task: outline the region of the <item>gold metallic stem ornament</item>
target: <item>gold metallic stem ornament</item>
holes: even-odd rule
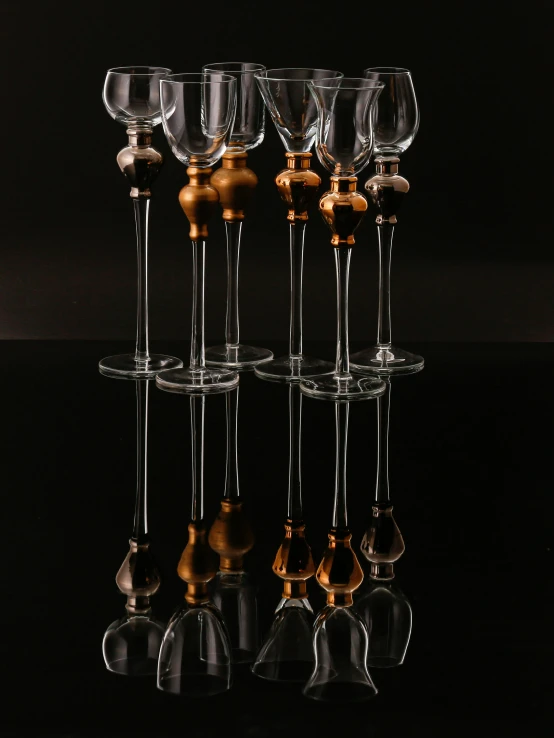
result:
[[[190,223],[190,229],[189,236],[192,242],[208,238],[208,228],[207,224],[214,212],[219,199],[218,191],[210,182],[212,171],[211,167],[203,168],[189,166],[186,171],[190,179],[189,183],[180,190],[179,199],[181,206]]]
[[[331,244],[336,248],[352,247],[355,243],[354,232],[363,218],[368,207],[367,201],[363,195],[356,191],[357,177],[353,176],[346,177],[331,176],[331,189],[322,196],[319,202],[319,208],[322,216],[332,233]]]
[[[392,225],[397,223],[396,215],[403,201],[405,195],[409,190],[409,182],[398,174],[398,166],[400,159],[396,157],[377,157],[375,161],[376,167],[376,174],[366,182],[365,188],[375,208],[379,211],[375,221],[379,226],[388,223]]]
[[[152,138],[152,129],[147,127],[134,126],[127,129],[129,145],[121,150],[117,156],[117,162],[121,170],[131,184],[130,196],[134,199],[151,197],[150,187],[157,176],[163,164],[163,156],[151,146]]]
[[[277,553],[272,568],[275,574],[285,581],[282,597],[286,599],[303,599],[308,596],[306,582],[314,574],[315,568],[310,547],[305,538],[305,524],[299,520],[292,520],[288,518],[284,526],[285,530],[285,536]]]
[[[322,588],[327,591],[327,604],[340,607],[349,606],[354,602],[352,594],[363,582],[363,572],[358,560],[351,546],[352,535],[348,529],[332,528],[328,534],[329,544],[324,554],[316,573],[316,579]]]
[[[372,517],[370,525],[365,534],[360,547],[365,557],[371,564],[370,576],[372,579],[389,580],[395,577],[393,564],[401,557],[405,549],[404,540],[392,514],[393,506],[388,502],[375,502],[372,507]]]
[[[251,199],[258,182],[257,176],[246,164],[248,156],[247,151],[231,151],[227,150],[222,158],[222,166],[211,177],[211,184],[218,190],[220,203],[223,209],[223,219],[227,222],[238,222],[243,220],[245,216],[245,210]]]
[[[148,614],[150,610],[150,598],[159,588],[161,581],[159,572],[150,551],[150,543],[144,539],[140,544],[134,539],[130,539],[130,549],[116,576],[116,583],[120,591],[127,596],[126,608],[130,615]]]
[[[189,538],[178,565],[177,572],[180,578],[187,583],[186,601],[192,605],[199,605],[209,601],[208,583],[214,578],[217,572],[217,556],[208,544],[207,533],[203,521],[191,521],[188,526]]]
[[[220,510],[210,530],[208,540],[211,547],[220,557],[219,568],[221,572],[234,574],[243,572],[244,556],[254,546],[254,535],[242,508],[243,502],[237,499],[222,498]]]
[[[308,208],[313,201],[322,180],[317,173],[310,168],[311,153],[293,153],[287,152],[286,155],[288,167],[277,174],[275,181],[281,198],[288,206],[287,220],[292,222],[308,220]]]

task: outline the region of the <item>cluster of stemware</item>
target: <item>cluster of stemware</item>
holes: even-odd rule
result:
[[[189,697],[214,695],[231,689],[236,666],[247,664],[254,675],[270,682],[300,683],[305,697],[328,701],[356,701],[371,698],[378,693],[369,671],[403,664],[411,635],[412,613],[408,599],[394,581],[394,565],[404,552],[404,542],[392,514],[388,477],[388,454],[391,378],[385,380],[387,391],[377,399],[377,475],[369,521],[359,549],[370,566],[363,589],[364,574],[352,546],[347,513],[347,455],[350,402],[335,402],[336,458],[333,509],[328,545],[316,570],[306,535],[302,489],[302,393],[297,382],[288,384],[289,431],[289,483],[284,535],[271,569],[283,582],[283,591],[267,633],[260,644],[256,588],[248,573],[244,558],[255,544],[254,534],[244,510],[239,483],[238,424],[239,388],[226,394],[226,460],[224,492],[219,512],[210,527],[206,524],[204,511],[205,395],[190,397],[192,488],[188,539],[177,567],[178,576],[187,584],[183,604],[178,606],[167,624],[155,617],[151,600],[160,587],[161,577],[150,547],[147,493],[149,379],[136,380],[137,480],[133,529],[129,551],[115,578],[118,588],[127,598],[125,615],[113,622],[105,632],[102,648],[106,669],[127,676],[156,676],[159,690]],[[314,576],[328,600],[316,617],[309,600],[308,581]]]
[[[424,359],[391,345],[390,272],[392,242],[397,211],[410,185],[398,173],[399,155],[407,149],[418,130],[419,115],[410,71],[398,68],[368,68],[360,78],[346,77],[337,70],[302,68],[267,69],[261,64],[230,62],[205,65],[199,73],[174,74],[166,68],[139,67],[108,70],[103,98],[110,115],[126,126],[130,144],[118,154],[118,164],[130,182],[136,220],[138,264],[137,337],[135,354],[106,357],[99,364],[102,374],[137,380],[137,445],[139,457],[146,459],[146,406],[150,379],[162,390],[190,395],[192,458],[192,508],[187,541],[177,572],[187,585],[185,601],[165,627],[152,617],[150,599],[161,583],[150,553],[146,517],[146,479],[138,473],[134,531],[128,555],[117,576],[118,587],[127,597],[127,615],[110,626],[103,641],[107,668],[124,673],[156,673],[160,690],[180,694],[215,694],[230,688],[233,663],[251,662],[253,674],[271,681],[303,681],[305,695],[319,700],[366,699],[377,692],[367,668],[402,664],[411,632],[411,608],[402,594],[392,589],[393,565],[405,548],[394,519],[388,491],[388,423],[391,376],[420,371]],[[255,595],[242,561],[255,542],[239,494],[236,434],[240,371],[252,369],[260,379],[289,383],[290,440],[289,495],[284,537],[272,569],[285,583],[270,632],[260,647],[257,640]],[[289,221],[291,293],[289,354],[283,356],[240,342],[238,287],[242,224],[258,177],[247,165],[248,151],[262,143],[266,108],[285,147],[286,167],[274,178]],[[161,166],[163,157],[152,147],[153,127],[161,122],[172,153],[186,166],[189,180],[178,196],[189,223],[192,248],[192,327],[188,367],[179,358],[149,353],[147,267],[150,187]],[[335,364],[303,353],[302,318],[303,253],[307,219],[322,179],[310,166],[314,141],[319,161],[330,174],[330,190],[320,197],[318,209],[329,228],[335,256],[337,301],[337,343]],[[317,571],[306,539],[302,505],[300,447],[302,395],[334,402],[336,426],[335,498],[328,546]],[[347,517],[346,468],[349,402],[376,398],[379,436],[377,483],[370,524],[360,548],[371,565],[371,587],[355,602],[364,574],[352,547]],[[379,307],[376,345],[350,357],[348,335],[349,272],[354,235],[368,208],[368,200],[356,189],[359,175],[375,153],[376,173],[364,186],[376,213],[379,249]],[[219,515],[209,530],[204,521],[203,492],[204,426],[206,394],[227,392],[227,463],[225,492]],[[227,241],[227,313],[224,345],[206,348],[204,333],[205,255],[209,220],[220,203]],[[327,604],[314,620],[305,582],[313,575],[327,594]]]
[[[302,391],[314,397],[344,401],[368,399],[385,391],[380,376],[420,370],[424,359],[391,345],[390,272],[392,241],[397,211],[410,185],[398,173],[398,156],[408,148],[418,129],[419,115],[410,70],[395,68],[367,68],[361,78],[346,77],[336,70],[301,68],[267,69],[261,64],[232,62],[205,65],[200,73],[175,74],[160,66],[109,69],[102,95],[109,114],[127,127],[129,142],[116,159],[129,181],[135,210],[138,262],[137,337],[135,354],[107,357],[99,363],[104,374],[132,377],[154,377],[161,389],[194,394],[228,391],[239,383],[238,369],[253,368],[262,379],[300,382]],[[289,355],[275,359],[270,350],[246,345],[240,342],[238,289],[241,236],[245,211],[258,179],[247,165],[248,151],[263,142],[266,107],[286,149],[287,168],[277,174],[275,181],[289,212],[291,286]],[[186,166],[190,182],[179,192],[179,201],[190,223],[193,295],[190,361],[186,368],[179,358],[149,353],[148,328],[148,223],[151,186],[162,165],[162,155],[152,147],[153,128],[161,122],[172,153]],[[310,168],[311,150],[315,141],[318,159],[330,174],[331,189],[319,199],[319,210],[331,232],[335,256],[337,291],[337,347],[335,364],[303,354],[302,327],[303,249],[308,212],[322,179]],[[379,308],[376,346],[354,354],[350,363],[348,336],[348,301],[349,273],[354,234],[368,207],[367,199],[356,190],[358,176],[375,153],[376,173],[364,186],[376,211],[379,239]],[[227,311],[224,345],[205,348],[204,327],[205,254],[209,219],[220,202],[227,240]],[[221,160],[223,166],[213,173],[213,166]]]

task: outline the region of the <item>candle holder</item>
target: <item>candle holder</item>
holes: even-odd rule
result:
[[[306,583],[313,576],[315,569],[311,550],[306,540],[301,488],[301,434],[302,396],[298,384],[292,382],[289,387],[289,474],[287,518],[284,526],[285,536],[277,552],[272,568],[274,573],[283,580],[282,598],[275,611],[272,626],[257,656],[252,672],[257,676],[272,681],[305,682],[312,671],[313,655],[311,640],[311,629],[313,622],[313,611],[309,602]]]
[[[386,386],[378,379],[351,372],[349,361],[348,326],[348,294],[351,251],[355,242],[354,232],[359,225],[367,208],[367,203],[362,194],[356,191],[357,175],[368,163],[373,147],[372,130],[373,106],[383,88],[382,84],[359,78],[332,78],[310,82],[309,88],[317,104],[318,116],[316,147],[319,160],[331,174],[331,190],[322,196],[319,203],[319,209],[332,234],[331,242],[335,252],[337,291],[337,342],[335,370],[333,374],[303,381],[300,386],[303,392],[315,398],[343,401],[365,400],[383,393]]]
[[[161,122],[159,82],[172,72],[166,67],[121,67],[108,70],[103,88],[103,102],[110,116],[127,127],[128,145],[119,152],[117,159],[119,167],[131,185],[130,195],[133,202],[136,227],[137,251],[137,325],[135,353],[105,357],[98,363],[102,374],[134,378],[154,377],[160,370],[181,367],[183,362],[178,358],[161,354],[151,354],[149,348],[148,313],[148,226],[151,191],[151,186],[156,178],[163,163],[162,155],[151,146],[153,128]]]
[[[149,380],[136,380],[136,408],[137,470],[134,523],[129,551],[116,576],[116,583],[119,589],[127,598],[126,615],[112,623],[105,632],[102,645],[102,650],[106,667],[109,671],[130,676],[156,675],[159,650],[163,636],[165,625],[152,616],[151,597],[158,591],[161,581],[159,571],[151,553],[147,517],[147,457]]]
[[[189,73],[169,76],[160,81],[162,121],[165,135],[175,156],[186,165],[190,181],[179,193],[179,201],[189,221],[193,255],[193,298],[190,367],[163,371],[156,376],[156,383],[159,388],[169,391],[196,394],[223,392],[235,387],[239,380],[238,374],[223,368],[207,368],[205,360],[204,312],[205,248],[208,233],[208,222],[219,200],[218,191],[210,184],[211,168],[223,155],[229,143],[236,107],[236,80],[233,76],[222,74]]]
[[[305,68],[271,69],[255,74],[264,101],[286,150],[287,167],[278,173],[275,180],[281,198],[287,205],[290,236],[290,281],[291,285],[289,351],[287,356],[276,358],[256,368],[256,373],[260,378],[278,381],[291,381],[331,373],[334,367],[329,362],[303,354],[302,308],[303,266],[304,239],[309,207],[314,200],[321,181],[318,174],[310,168],[311,152],[316,133],[317,109],[315,102],[308,90],[308,83],[312,80],[334,77],[342,77],[342,73],[332,70]]]
[[[371,679],[366,667],[368,635],[365,625],[353,608],[353,593],[363,582],[363,572],[351,545],[352,536],[348,527],[347,512],[346,483],[347,444],[349,413],[349,403],[337,402],[335,406],[336,450],[335,492],[332,527],[328,533],[329,543],[316,573],[316,580],[327,593],[327,604],[319,614],[315,622],[313,639],[315,655],[314,669],[303,691],[304,695],[312,699],[336,702],[365,700],[377,695],[377,690]]]
[[[209,532],[208,541],[211,547],[219,556],[219,570],[214,581],[213,594],[213,601],[222,614],[230,636],[234,663],[250,663],[254,660],[258,647],[258,628],[256,592],[249,575],[244,569],[244,556],[254,547],[254,537],[251,527],[243,509],[243,501],[240,493],[238,459],[238,412],[240,386],[226,394],[226,472],[224,496],[220,504],[220,510]]]
[[[376,105],[374,126],[376,174],[366,182],[365,188],[377,213],[376,218],[379,248],[379,299],[377,341],[375,346],[358,352],[352,356],[352,365],[356,371],[381,374],[413,373],[423,369],[424,358],[392,345],[390,292],[391,288],[391,260],[394,229],[397,222],[397,213],[409,188],[408,181],[398,174],[399,157],[411,144],[419,127],[419,112],[410,70],[392,67],[367,68],[363,75],[368,79],[385,85]]]
[[[212,603],[208,585],[217,573],[217,556],[209,545],[204,518],[203,488],[204,468],[204,434],[205,396],[190,396],[192,464],[192,503],[191,520],[188,526],[189,539],[177,567],[178,576],[188,585],[185,595],[186,604],[178,608],[169,621],[159,655],[157,685],[160,690],[174,694],[190,696],[211,696],[228,690],[231,685],[231,642],[221,613]]]
[[[227,248],[227,304],[225,345],[206,348],[206,364],[211,365],[239,368],[251,367],[274,358],[270,350],[240,343],[238,286],[239,278],[239,260],[242,228],[245,212],[258,181],[256,174],[247,166],[248,152],[260,144],[264,137],[264,105],[256,84],[254,74],[265,69],[262,64],[242,62],[221,62],[204,65],[203,70],[206,74],[227,74],[236,77],[237,111],[229,145],[222,158],[222,166],[211,175],[211,183],[218,191],[225,221]]]

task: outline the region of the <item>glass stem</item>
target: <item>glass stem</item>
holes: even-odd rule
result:
[[[302,520],[303,515],[302,506],[301,479],[301,431],[302,409],[302,394],[298,383],[291,383],[289,387],[289,474],[288,507],[287,515],[290,520]]]
[[[238,292],[239,263],[242,221],[236,222],[226,222],[227,256],[227,301],[226,324],[226,344],[228,347],[237,348],[239,344],[239,315]]]
[[[394,225],[388,223],[384,223],[378,226],[379,248],[379,295],[378,318],[377,347],[384,349],[389,349],[392,341],[391,332],[390,284],[391,260]]]
[[[391,391],[391,383],[389,378],[383,377],[383,379],[387,385],[385,393],[376,399],[377,407],[377,468],[375,498],[375,502],[390,502],[389,489],[388,464],[389,425],[390,413]]]
[[[226,414],[227,436],[226,463],[226,469],[225,490],[224,497],[233,500],[238,500],[240,496],[239,485],[238,462],[238,413],[239,387],[238,389],[226,393]]]
[[[333,520],[333,527],[337,529],[347,528],[346,479],[347,455],[347,444],[349,413],[349,403],[335,402],[336,437],[335,490]]]
[[[147,445],[148,423],[148,403],[149,381],[136,381],[136,451],[137,463],[135,508],[133,532],[132,539],[140,543],[148,539],[147,508]]]
[[[346,248],[335,248],[335,254],[337,291],[337,340],[335,377],[339,379],[350,379],[349,356],[348,325],[348,300],[349,272],[351,253],[351,247]]]
[[[193,296],[192,321],[190,368],[199,371],[205,369],[205,348],[204,325],[204,294],[205,272],[205,240],[199,240],[197,241],[192,241],[193,253]]]
[[[191,423],[192,470],[192,501],[191,520],[200,522],[203,518],[203,480],[204,458],[204,422],[205,396],[191,396],[190,401]]]
[[[144,363],[150,359],[148,341],[148,281],[147,270],[148,248],[148,222],[150,201],[150,197],[139,197],[133,199],[135,218],[137,246],[137,327],[135,361]]]
[[[302,354],[302,304],[304,239],[306,224],[305,222],[295,222],[290,224],[290,268],[291,290],[289,355],[293,358],[300,359]]]

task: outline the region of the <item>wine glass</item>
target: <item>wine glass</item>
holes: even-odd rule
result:
[[[217,573],[217,556],[208,543],[208,535],[204,520],[204,461],[205,395],[191,395],[190,400],[192,466],[192,497],[191,518],[188,527],[188,540],[177,568],[178,575],[187,583],[186,604],[178,608],[170,619],[164,636],[159,655],[157,685],[160,690],[175,694],[193,696],[208,696],[227,691],[231,685],[231,645],[228,632],[221,613],[211,600],[208,584]]]
[[[331,190],[322,196],[319,202],[320,213],[332,232],[331,242],[335,253],[337,291],[337,337],[336,366],[333,374],[301,381],[301,391],[315,398],[349,401],[369,399],[383,393],[386,385],[377,378],[351,372],[349,364],[348,323],[348,293],[351,250],[355,242],[353,234],[367,210],[367,203],[362,194],[356,191],[357,175],[368,163],[373,149],[372,123],[373,107],[384,85],[365,79],[344,77],[314,80],[308,84],[317,106],[318,118],[316,138],[316,150],[320,161],[331,174]]]
[[[351,545],[352,535],[348,527],[346,482],[349,402],[335,402],[336,455],[334,504],[332,526],[328,534],[329,542],[316,573],[316,580],[327,593],[327,603],[318,616],[314,625],[313,641],[315,656],[314,669],[303,691],[304,695],[313,699],[337,702],[365,700],[377,695],[377,690],[368,672],[366,663],[367,659],[368,633],[365,625],[353,608],[353,592],[360,587],[363,580],[363,572]]]
[[[134,524],[129,550],[116,576],[116,583],[119,589],[127,598],[125,615],[111,624],[105,632],[102,645],[103,656],[107,669],[116,673],[132,676],[155,675],[165,625],[152,615],[151,597],[159,590],[161,580],[158,568],[152,556],[148,531],[147,500],[147,475],[148,405],[150,380],[136,380],[136,433],[137,465]]]
[[[204,324],[205,245],[208,234],[207,223],[219,199],[218,191],[210,184],[211,167],[223,156],[229,143],[234,122],[236,103],[236,77],[222,74],[189,73],[168,76],[160,81],[161,110],[164,133],[175,156],[186,165],[190,181],[180,192],[179,201],[189,221],[193,256],[193,298],[190,367],[163,371],[156,376],[157,386],[168,391],[199,394],[227,391],[238,384],[238,374],[227,369],[207,368],[205,361]]]
[[[136,226],[138,283],[137,288],[137,325],[135,353],[105,357],[98,363],[102,374],[137,378],[154,377],[160,370],[181,367],[183,362],[175,357],[159,354],[151,354],[149,350],[148,311],[148,226],[151,192],[150,188],[163,163],[162,155],[151,146],[153,128],[161,122],[159,82],[172,72],[163,67],[138,66],[108,69],[103,90],[103,102],[110,116],[126,127],[129,144],[118,153],[117,160],[119,166],[131,185],[130,195],[133,202]]]
[[[419,128],[419,111],[410,70],[396,67],[374,67],[364,70],[364,77],[385,86],[375,106],[374,126],[376,175],[366,182],[365,188],[378,214],[376,218],[379,248],[379,301],[377,335],[376,345],[352,355],[352,365],[357,371],[381,374],[412,373],[423,369],[424,358],[392,345],[390,294],[390,280],[392,245],[397,212],[409,188],[408,182],[398,174],[399,158],[411,144]]]
[[[211,184],[218,190],[225,223],[227,247],[227,305],[225,345],[206,348],[206,364],[211,365],[233,367],[252,367],[273,358],[273,353],[267,349],[241,344],[239,333],[239,310],[238,295],[239,261],[242,227],[245,211],[258,181],[256,174],[247,166],[248,151],[262,143],[264,136],[265,108],[254,77],[255,73],[265,70],[262,64],[246,62],[219,62],[203,65],[204,73],[229,74],[237,78],[237,111],[229,145],[222,158],[222,167],[215,171],[211,178]]]
[[[304,240],[309,207],[314,198],[321,182],[319,175],[310,169],[311,149],[315,140],[317,119],[317,107],[308,89],[309,81],[318,79],[343,76],[339,71],[310,68],[267,69],[255,76],[265,103],[286,150],[287,168],[278,173],[275,180],[281,197],[288,207],[287,219],[290,227],[290,262],[291,284],[289,354],[264,363],[254,370],[260,378],[278,381],[291,381],[333,372],[332,363],[305,355],[303,351],[302,318],[302,293]]]

